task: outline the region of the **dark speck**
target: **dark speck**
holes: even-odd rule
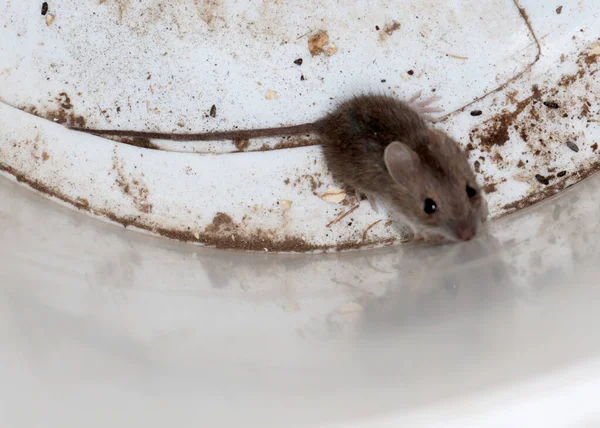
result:
[[[302,65],[303,61],[303,59],[301,58],[299,58],[295,60],[294,63],[299,66]]]
[[[539,174],[536,174],[535,177],[539,183],[546,185],[549,185],[549,180],[548,178],[543,176]]]
[[[578,146],[573,142],[569,141],[567,141],[566,144],[568,148],[575,152],[578,152],[579,150]]]
[[[41,10],[41,15],[46,15],[48,11],[48,4],[47,2],[43,2]]]
[[[558,109],[559,107],[559,105],[555,102],[548,101],[544,101],[543,103],[546,107],[554,109]]]
[[[378,32],[380,29],[381,28],[377,25],[376,24],[375,28]]]
[[[474,110],[470,112],[470,115],[473,116],[478,116],[482,115],[482,111],[480,110]]]
[[[410,71],[409,69],[407,73],[412,76],[413,74],[414,76],[414,70],[411,69]]]
[[[563,7],[562,5],[558,7],[557,6],[556,12],[557,14],[561,14],[562,12]]]
[[[567,172],[565,171],[561,171],[557,173],[557,177],[559,177],[560,178],[565,176]]]
[[[385,83],[386,81],[386,79],[381,79],[381,83]]]
[[[216,111],[217,113],[216,105],[212,105],[211,109],[210,110],[210,116],[214,118],[215,116],[216,118]]]
[[[303,76],[302,74],[300,80],[303,81],[305,80],[304,74]]]

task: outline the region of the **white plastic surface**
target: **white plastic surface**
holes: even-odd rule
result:
[[[320,197],[336,185],[328,174],[318,146],[239,153],[222,153],[238,149],[231,142],[191,143],[210,155],[143,149],[67,130],[51,120],[95,127],[196,131],[301,123],[321,116],[340,100],[359,90],[375,90],[403,97],[422,89],[426,95],[436,88],[449,115],[438,126],[452,134],[466,149],[486,191],[493,219],[570,186],[598,169],[597,146],[600,136],[595,123],[600,103],[597,96],[598,10],[595,0],[566,2],[560,10],[544,1],[463,0],[445,3],[414,1],[399,6],[388,2],[296,2],[151,2],[109,1],[90,4],[68,1],[49,4],[54,20],[48,26],[37,2],[8,2],[1,17],[0,94],[0,171],[96,216],[162,236],[224,248],[301,252],[389,245],[400,241],[400,224],[390,223],[384,208],[377,213],[350,194],[340,203],[328,203]],[[326,30],[336,53],[311,56],[308,40],[318,30]],[[245,150],[276,147],[294,140],[253,141]],[[160,147],[189,152],[190,144],[154,142]],[[280,98],[265,99],[266,90],[273,88]],[[577,143],[578,153],[568,147],[566,141]],[[19,107],[51,121],[33,116],[12,107]],[[215,104],[216,118],[206,113]],[[481,116],[470,116],[472,110],[482,110]],[[293,61],[303,57],[301,67]]]
[[[560,421],[597,423],[597,406],[590,404],[589,389],[599,389],[597,362],[600,353],[597,267],[599,226],[597,220],[599,177],[595,176],[530,210],[490,223],[490,235],[463,245],[430,248],[414,245],[333,255],[248,254],[197,248],[146,236],[101,223],[61,207],[7,181],[0,181],[0,199],[10,203],[0,206],[0,259],[1,285],[0,424],[11,427],[50,426],[210,426],[356,426],[390,426],[395,421],[411,421],[410,426],[446,426],[450,423],[481,421],[482,414],[506,421],[526,415],[530,426],[545,427]]]
[[[590,427],[600,425],[596,395],[600,389],[599,284],[598,280],[600,176],[595,175],[534,206],[489,223],[483,236],[468,244],[434,247],[413,244],[335,254],[260,254],[209,249],[137,233],[72,210],[74,205],[103,219],[138,221],[142,229],[156,233],[183,231],[196,242],[220,211],[245,224],[233,237],[255,237],[260,228],[274,247],[291,236],[313,245],[332,246],[361,240],[366,227],[379,219],[364,202],[352,215],[352,226],[338,224],[331,235],[321,227],[351,206],[330,205],[314,195],[330,187],[317,147],[230,154],[171,153],[141,149],[78,134],[15,107],[33,107],[41,117],[57,113],[59,91],[83,91],[65,114],[85,115],[90,124],[171,130],[182,115],[193,130],[299,122],[329,108],[329,100],[383,79],[400,95],[435,85],[450,112],[480,97],[485,97],[440,123],[464,144],[475,144],[470,156],[481,163],[480,179],[497,187],[489,196],[493,214],[498,216],[556,192],[597,170],[598,98],[595,50],[599,9],[595,1],[566,1],[561,5],[534,0],[519,1],[527,17],[510,1],[406,2],[401,14],[390,1],[371,8],[360,2],[160,2],[49,2],[56,21],[47,27],[36,2],[5,1],[0,20],[0,164],[7,179],[0,180],[0,426],[14,427],[297,427]],[[305,33],[296,33],[301,22],[308,32],[326,26],[338,53],[309,58]],[[189,72],[205,54],[244,65],[229,82],[215,68],[213,75]],[[510,123],[510,142],[484,149],[490,130],[505,113],[524,108]],[[192,89],[208,81],[204,111],[216,100],[235,103],[235,109],[218,108],[218,119],[199,116]],[[364,245],[380,245],[395,234],[381,222]],[[115,104],[126,96],[139,99],[143,106],[116,114]],[[384,24],[397,18],[402,28],[380,41]],[[141,92],[156,78],[152,103],[148,112]],[[292,61],[301,55],[308,85],[298,90],[300,71]],[[262,97],[267,86],[281,93],[275,107]],[[554,175],[563,170],[569,173],[543,186],[534,174]],[[135,62],[119,60],[118,53],[131,47],[139,56]],[[164,60],[154,55],[168,44],[178,60]],[[381,58],[375,80],[367,53]],[[276,202],[293,199],[292,211],[285,215]],[[167,89],[167,69],[183,91]],[[321,173],[322,183],[313,190],[308,177]],[[300,92],[317,104],[299,108]],[[521,138],[520,127],[533,125],[528,142]],[[579,147],[577,154],[564,145],[572,137]],[[424,73],[413,78],[400,74],[410,68]],[[543,91],[540,99],[531,98],[534,83]],[[197,45],[190,63],[182,52]],[[463,91],[466,71],[473,88]],[[262,86],[252,87],[253,75],[260,76]],[[293,5],[299,13],[278,14]],[[558,110],[543,105],[543,101],[559,103]],[[542,139],[547,153],[536,154]],[[349,74],[331,72],[345,65]],[[468,114],[481,108],[482,117]]]

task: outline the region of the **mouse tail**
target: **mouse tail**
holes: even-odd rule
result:
[[[222,131],[202,133],[185,134],[181,133],[166,133],[125,130],[93,129],[74,127],[69,128],[72,130],[100,136],[130,137],[135,138],[168,140],[175,141],[208,141],[229,140],[233,141],[294,135],[307,134],[314,134],[317,130],[316,125],[318,122],[283,127],[228,131]]]

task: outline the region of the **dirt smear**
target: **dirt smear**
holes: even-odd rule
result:
[[[0,162],[0,170],[14,177],[19,182],[49,197],[53,198],[82,210],[104,218],[128,228],[135,228],[159,236],[188,243],[197,243],[207,247],[222,249],[263,252],[306,253],[317,253],[354,250],[375,246],[389,246],[396,242],[395,238],[357,242],[343,242],[333,245],[320,245],[310,244],[300,237],[288,236],[275,240],[272,233],[259,229],[250,234],[244,231],[242,226],[234,222],[229,215],[222,213],[217,213],[211,224],[202,232],[195,232],[191,230],[171,229],[145,222],[140,216],[120,216],[109,210],[94,208],[86,198],[73,198],[39,181],[19,172],[10,166]]]

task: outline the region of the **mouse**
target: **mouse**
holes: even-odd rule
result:
[[[315,122],[277,128],[225,131],[196,134],[174,134],[119,130],[70,129],[100,135],[105,135],[183,141],[237,140],[304,134],[315,134],[321,144],[325,162],[335,181],[355,189],[357,195],[364,194],[376,212],[378,200],[385,203],[394,219],[410,227],[415,239],[432,242],[447,241],[468,241],[474,239],[488,215],[487,203],[465,153],[457,142],[445,132],[428,126],[425,120],[436,121],[430,114],[441,110],[431,105],[438,97],[418,101],[421,94],[417,93],[407,101],[386,95],[370,94],[356,95],[342,102],[331,112]]]

